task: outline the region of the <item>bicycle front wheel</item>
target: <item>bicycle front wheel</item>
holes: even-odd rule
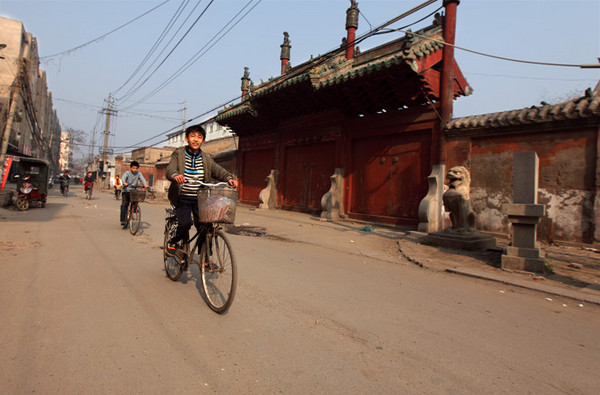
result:
[[[203,291],[209,306],[212,310],[218,313],[223,313],[227,311],[233,302],[237,286],[237,270],[235,258],[228,239],[222,231],[215,229],[207,234],[199,256]]]
[[[136,203],[131,203],[130,212],[129,224],[130,234],[135,235],[138,231],[140,227],[141,219],[141,211],[139,205]]]
[[[177,281],[181,276],[183,271],[183,267],[185,263],[182,259],[180,254],[176,253],[168,253],[168,243],[175,234],[177,229],[177,221],[175,217],[166,219],[163,248],[164,267],[167,277],[173,281]]]

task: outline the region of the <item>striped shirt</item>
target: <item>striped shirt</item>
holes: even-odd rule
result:
[[[182,186],[181,195],[189,197],[196,197],[201,186],[198,181],[204,182],[204,169],[201,151],[195,154],[189,152],[186,148],[185,153],[185,168],[184,172],[185,182]]]

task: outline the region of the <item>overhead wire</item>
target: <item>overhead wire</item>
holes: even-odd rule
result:
[[[153,96],[173,81],[178,77],[196,62],[223,38],[257,6],[262,2],[262,0],[258,0],[255,4],[224,33],[219,38],[218,36],[255,0],[250,0],[245,6],[224,25],[222,29],[218,32],[195,54],[174,73],[156,88],[133,104],[124,108],[130,108],[142,103],[146,100]],[[215,41],[211,44],[214,39]]]
[[[166,61],[172,54],[194,27],[204,15],[210,6],[213,4],[214,0],[210,0],[209,4],[205,7],[201,13],[192,24],[167,55],[163,59],[160,63],[150,74],[147,78],[143,81],[132,91],[127,95],[120,98],[117,100],[123,100],[129,98],[139,90],[158,70]],[[125,108],[131,108],[131,106]]]
[[[71,53],[86,46],[101,40],[113,33],[121,29],[138,20],[157,9],[171,0],[166,0],[160,4],[145,12],[137,17],[114,29],[96,38],[85,43],[65,51],[50,55],[41,57],[40,58],[42,61],[50,58]]]
[[[189,2],[189,0],[183,0],[159,36],[155,41],[153,45],[137,67],[126,81],[118,88],[111,93],[115,95],[126,85],[130,82],[137,73],[145,64],[156,50],[160,44],[165,38],[167,34],[171,29],[175,22],[179,17]]]

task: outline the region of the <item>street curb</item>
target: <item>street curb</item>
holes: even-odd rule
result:
[[[592,295],[586,295],[579,291],[573,291],[543,284],[537,284],[533,285],[522,280],[516,279],[507,279],[485,273],[480,271],[467,268],[447,268],[446,272],[480,279],[497,282],[518,287],[572,299],[577,301],[600,305],[600,296]]]

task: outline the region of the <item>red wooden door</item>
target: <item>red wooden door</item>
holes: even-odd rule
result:
[[[274,160],[275,156],[274,149],[267,149],[265,150],[247,151],[243,153],[242,170],[242,187],[239,189],[241,194],[240,199],[242,203],[258,205],[260,203],[259,198],[260,191],[266,187],[266,180],[274,166]]]
[[[421,200],[426,195],[428,186],[427,180],[430,158],[430,133],[426,132],[377,136],[354,140],[352,148],[352,164],[350,200],[349,212],[358,218],[362,217],[388,222],[413,224],[418,222],[418,207]]]
[[[321,211],[321,198],[331,187],[330,178],[335,169],[335,142],[324,143],[287,147],[285,151],[285,164],[283,178],[283,208],[314,212]]]

